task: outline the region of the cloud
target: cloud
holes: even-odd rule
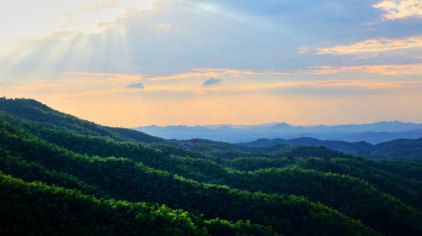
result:
[[[194,69],[190,72],[174,74],[159,76],[149,77],[150,80],[155,81],[163,81],[172,80],[189,79],[196,78],[213,77],[227,75],[232,75],[236,76],[245,75],[251,75],[256,74],[256,72],[248,70],[244,70],[230,69],[226,68],[224,69],[204,68],[200,68],[202,69]]]
[[[63,72],[64,75],[81,77],[84,78],[101,78],[105,79],[109,81],[124,82],[137,81],[141,79],[143,75],[135,74],[126,74],[110,73],[106,73],[86,72]]]
[[[195,69],[191,72],[165,75],[157,77],[146,77],[143,79],[147,79],[153,82],[194,79],[200,79],[206,77],[218,77],[226,76],[229,78],[237,77],[244,78],[277,78],[280,76],[305,75],[318,75],[337,74],[355,72],[361,72],[378,75],[415,75],[422,74],[422,64],[409,64],[405,65],[399,64],[381,64],[377,65],[367,65],[345,66],[327,66],[329,65],[311,67],[301,70],[255,70],[257,71],[249,70],[225,69],[212,69],[208,68],[204,69]],[[209,83],[213,83],[215,79],[211,79]],[[208,80],[205,81],[203,86],[205,86]]]
[[[378,52],[394,50],[402,49],[417,48],[422,48],[422,35],[421,35],[403,39],[376,39],[368,40],[348,45],[341,45],[332,47],[316,49],[317,54],[350,54],[361,53]]]
[[[397,29],[395,25],[364,25],[379,18],[383,12],[373,8],[372,4],[380,1],[356,0],[353,5],[334,0],[309,2],[302,0],[292,3],[288,1],[269,1],[264,4],[249,0],[243,1],[241,7],[234,1],[187,0],[181,1],[153,0],[153,10],[138,10],[147,8],[147,0],[78,0],[61,2],[52,0],[40,0],[36,1],[16,0],[17,1],[0,1],[0,14],[6,19],[0,23],[0,30],[8,35],[12,31],[28,28],[37,32],[45,32],[38,27],[44,27],[47,32],[67,31],[78,32],[95,32],[103,30],[100,34],[61,33],[56,35],[68,40],[55,38],[35,40],[32,36],[27,41],[14,45],[0,43],[0,69],[9,70],[78,71],[97,71],[115,73],[142,73],[158,80],[189,78],[220,78],[219,75],[226,72],[212,71],[194,71],[189,75],[180,73],[198,68],[243,68],[242,73],[246,73],[247,67],[251,70],[274,70],[306,68],[310,66],[335,63],[329,58],[297,53],[298,47],[301,53],[312,52],[312,48],[300,48],[304,45],[346,45],[351,40],[353,42],[395,33],[402,36],[415,34],[417,28],[408,26]],[[69,11],[69,21],[58,20],[59,26],[49,26],[48,15],[67,17]],[[23,4],[35,12],[18,11]],[[37,14],[46,15],[45,21],[38,22]],[[388,63],[408,63],[403,58]],[[18,12],[26,17],[15,17],[13,12]],[[342,36],[338,38],[338,29],[342,29]],[[49,11],[39,8],[43,5],[48,7]],[[226,71],[234,75],[239,72]],[[170,75],[160,78],[164,74]],[[223,52],[226,56],[220,57]]]
[[[340,91],[344,92],[351,91],[399,91],[405,89],[418,89],[422,88],[422,81],[407,80],[403,81],[374,80],[370,81],[364,80],[306,80],[301,81],[289,81],[265,83],[240,83],[221,86],[212,86],[199,88],[194,86],[164,86],[160,85],[150,86],[144,91],[146,92],[162,94],[163,93],[174,94],[178,93],[188,95],[186,94],[203,95],[211,94],[228,95],[238,94],[267,93],[277,91],[282,91],[288,93],[312,93],[324,91]],[[113,89],[109,92],[115,92]],[[121,93],[125,93],[123,90]]]
[[[422,18],[422,1],[420,0],[385,0],[383,1],[378,3],[372,6],[375,8],[383,10],[387,12],[387,13],[383,15],[383,18],[387,20],[394,20],[412,17]]]
[[[25,37],[29,36],[42,37],[50,35],[58,32],[93,33],[98,33],[110,27],[120,19],[126,17],[130,10],[144,10],[152,8],[152,0],[78,0],[66,1],[44,0],[31,1],[23,0],[15,0],[13,1],[0,1],[0,15],[2,15],[2,20],[0,23],[0,38],[5,37]]]
[[[202,86],[206,87],[207,86],[212,86],[217,85],[222,83],[222,80],[213,78],[212,78],[210,79],[209,79],[203,82]]]
[[[372,65],[350,66],[339,67],[331,66],[327,66],[315,67],[307,72],[303,70],[303,73],[308,74],[337,74],[351,72],[364,72],[369,74],[384,75],[396,76],[401,75],[415,75],[422,74],[422,64],[398,65],[390,64],[392,65]]]
[[[389,64],[387,65],[364,65],[336,67],[337,66],[326,66],[312,67],[305,70],[277,71],[258,71],[227,69],[203,69],[200,71],[213,71],[225,74],[224,80],[231,80],[231,83],[226,83],[221,86],[210,86],[223,83],[221,79],[212,78],[203,82],[202,86],[198,88],[197,81],[172,80],[168,81],[148,81],[148,86],[146,87],[139,81],[148,79],[140,75],[99,73],[83,72],[75,72],[55,73],[51,75],[42,75],[43,78],[53,77],[54,80],[37,81],[22,83],[5,83],[9,94],[15,93],[23,96],[30,93],[44,94],[62,94],[66,96],[73,94],[80,94],[84,95],[89,94],[119,93],[124,94],[138,91],[135,89],[143,89],[144,93],[167,92],[172,93],[176,92],[187,93],[194,91],[194,93],[202,93],[222,91],[253,91],[269,89],[273,87],[292,87],[299,86],[317,87],[340,86],[383,87],[405,85],[411,83],[404,81],[400,85],[399,81],[391,82],[381,76],[422,75],[422,64],[415,64],[403,65]],[[376,75],[377,82],[372,80],[355,82],[350,76],[354,76],[356,72]],[[318,75],[323,75],[348,74],[350,79],[346,79],[328,80],[320,80],[326,78]],[[125,87],[134,89],[132,90],[124,89]],[[310,81],[303,81],[306,77]],[[422,83],[419,79],[417,83]],[[14,85],[9,87],[7,84]]]
[[[144,89],[144,87],[143,83],[133,83],[135,84],[131,84],[127,86],[127,88],[136,89]]]
[[[237,84],[233,86],[209,89],[208,92],[228,92],[226,93],[243,92],[264,91],[277,90],[282,89],[286,91],[290,90],[297,91],[299,88],[305,91],[317,90],[332,89],[355,90],[384,90],[388,89],[409,88],[422,87],[422,81],[390,81],[376,80],[372,81],[360,80],[320,80],[318,81],[291,81],[268,83],[251,83]]]
[[[311,92],[324,91],[328,89],[346,91],[350,90],[373,91],[378,91],[404,89],[418,89],[422,87],[422,81],[418,80],[314,80],[286,81],[266,83],[259,82],[230,84],[223,86],[211,86],[201,87],[186,85],[152,85],[144,88],[142,83],[131,84],[126,87],[134,90],[122,89],[117,88],[113,83],[106,86],[94,89],[90,86],[86,86],[83,84],[77,84],[75,88],[70,91],[67,89],[73,82],[68,80],[63,80],[53,83],[46,82],[42,83],[30,83],[23,85],[4,85],[5,96],[28,96],[32,97],[37,96],[48,97],[51,99],[57,98],[86,97],[109,95],[110,97],[117,96],[122,96],[138,92],[137,89],[143,89],[145,96],[156,94],[168,94],[176,97],[181,95],[184,96],[191,94],[199,95],[214,94],[248,94],[256,92],[261,93],[266,93],[274,91],[295,92],[304,93]]]

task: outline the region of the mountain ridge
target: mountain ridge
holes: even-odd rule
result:
[[[381,121],[367,124],[333,125],[297,126],[288,124],[284,122],[280,123],[272,123],[260,125],[246,125],[242,126],[232,125],[220,125],[188,126],[184,125],[166,126],[146,126],[134,128],[136,130],[141,131],[156,136],[169,139],[189,139],[196,138],[207,139],[215,141],[222,141],[234,143],[246,142],[250,142],[260,138],[277,138],[290,139],[304,137],[310,137],[319,139],[345,141],[351,142],[364,141],[374,144],[404,138],[409,138],[413,139],[422,137],[422,124],[409,122],[393,121]]]

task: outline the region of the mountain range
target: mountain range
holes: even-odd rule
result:
[[[306,140],[287,141],[262,139],[251,143],[235,144],[198,139],[184,140],[166,140],[129,129],[103,126],[58,111],[31,99],[0,99],[0,235],[401,235],[422,235],[422,160],[404,155],[403,150],[419,151],[421,140],[401,140],[379,144],[396,154],[390,153],[390,158],[380,160],[371,156],[352,155],[320,146],[321,140]],[[371,145],[361,142],[362,150],[366,146],[370,149]]]
[[[384,121],[368,124],[336,125],[330,126],[326,125],[310,126],[296,126],[285,123],[276,123],[260,125],[246,125],[242,126],[230,125],[190,126],[146,126],[134,128],[137,130],[156,136],[168,139],[189,139],[196,138],[235,143],[246,142],[250,142],[262,138],[275,139],[279,138],[286,139],[291,139],[305,137],[327,140],[334,140],[352,142],[356,142],[363,141],[375,144],[403,138],[414,139],[422,137],[422,124],[412,123],[408,123],[397,121]]]

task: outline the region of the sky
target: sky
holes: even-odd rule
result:
[[[305,125],[365,123],[389,120],[397,120],[422,123],[422,0],[262,0],[65,0],[61,1],[51,0],[0,0],[0,96],[34,98],[54,108],[100,124],[123,127],[155,125],[258,124],[276,122]]]

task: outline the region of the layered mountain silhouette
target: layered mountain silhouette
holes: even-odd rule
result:
[[[169,139],[186,139],[197,138],[236,143],[243,142],[250,142],[262,138],[274,139],[278,138],[287,139],[291,139],[305,137],[327,140],[334,140],[352,142],[356,142],[363,141],[374,144],[385,142],[397,139],[416,139],[422,137],[422,124],[412,123],[408,123],[397,121],[383,121],[381,122],[366,124],[344,125],[327,126],[329,125],[309,126],[295,126],[284,123],[245,126],[225,125],[203,126],[147,126],[135,128],[138,130],[156,136]]]

